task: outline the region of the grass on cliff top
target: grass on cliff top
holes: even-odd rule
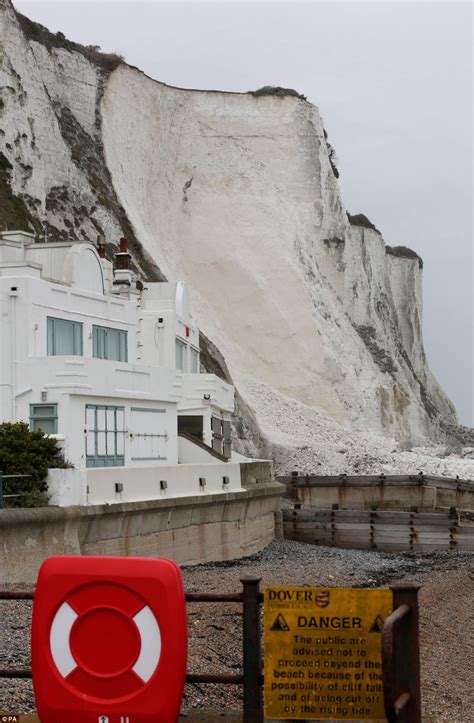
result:
[[[368,218],[365,214],[357,214],[353,215],[347,212],[347,216],[350,224],[356,226],[358,226],[374,230],[375,231],[380,234],[381,233],[376,227]]]
[[[385,248],[386,254],[400,258],[417,259],[419,264],[419,268],[423,269],[423,260],[415,251],[405,246],[397,246],[393,247],[388,245]],[[347,213],[348,219],[351,225],[372,229],[378,233],[381,233],[370,220],[363,214],[351,215],[348,211]]]
[[[423,261],[421,257],[413,250],[405,246],[396,246],[394,247],[390,246],[386,246],[385,249],[386,254],[392,255],[392,256],[400,258],[405,258],[409,259],[418,260],[419,268],[422,269],[423,267]]]
[[[85,46],[79,43],[67,39],[62,32],[53,33],[43,25],[33,21],[16,11],[16,16],[25,35],[30,41],[36,41],[46,47],[50,52],[52,48],[59,48],[64,49],[70,52],[78,52],[90,61],[106,70],[111,71],[115,70],[119,65],[125,62],[122,55],[115,53],[106,53],[102,52],[99,46]]]
[[[282,98],[290,96],[299,98],[306,101],[307,100],[306,96],[305,96],[294,89],[277,86],[264,86],[254,91],[247,91],[255,97],[270,96],[274,96]]]

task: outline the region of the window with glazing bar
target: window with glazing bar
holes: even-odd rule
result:
[[[186,372],[186,357],[187,345],[176,338],[176,369],[182,372]]]
[[[57,434],[58,425],[57,404],[30,404],[30,427],[31,431],[36,431],[40,430],[47,434]]]
[[[47,317],[47,356],[62,356],[77,355],[81,356],[83,353],[83,323],[59,318]]]
[[[191,373],[199,373],[199,353],[196,349],[192,348],[191,348],[190,352],[191,366],[191,370],[190,368]]]
[[[125,462],[125,411],[123,407],[119,407],[104,405],[86,405],[85,409],[86,463],[86,467],[100,467],[123,466]]]
[[[101,359],[106,359],[118,361],[128,361],[127,331],[101,326],[93,325],[93,357]]]

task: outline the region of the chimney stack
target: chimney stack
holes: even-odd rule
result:
[[[105,249],[104,236],[100,233],[97,237],[97,251],[100,258],[105,259]]]
[[[115,253],[114,257],[115,261],[114,266],[116,270],[128,270],[130,267],[131,255],[128,251],[128,240],[125,236],[120,238],[119,252]]]
[[[120,237],[119,252],[114,254],[114,286],[130,287],[133,279],[132,272],[130,268],[131,262],[131,255],[128,250],[128,241],[127,237]]]

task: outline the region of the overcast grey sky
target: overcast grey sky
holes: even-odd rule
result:
[[[152,2],[17,0],[17,10],[78,42],[100,45],[105,51],[116,51],[151,76],[174,86],[244,91],[271,84],[295,88],[319,107],[339,158],[340,180],[344,203],[351,213],[364,212],[382,232],[387,244],[412,246],[424,259],[424,322],[425,344],[431,368],[458,409],[461,422],[474,426],[474,325],[472,215],[472,7],[470,2],[335,2],[227,2]]]

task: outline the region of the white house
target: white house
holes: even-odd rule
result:
[[[66,458],[73,466],[68,494],[62,474],[62,490],[53,491],[53,502],[65,504],[138,499],[170,494],[169,487],[173,483],[173,495],[240,487],[239,465],[231,460],[230,419],[234,404],[234,388],[213,374],[200,373],[199,330],[190,312],[187,288],[183,282],[152,283],[136,281],[131,270],[126,239],[122,239],[114,264],[105,259],[104,249],[85,243],[37,243],[33,234],[14,231],[0,233],[0,421],[28,421],[32,430],[40,428],[60,440]]]

